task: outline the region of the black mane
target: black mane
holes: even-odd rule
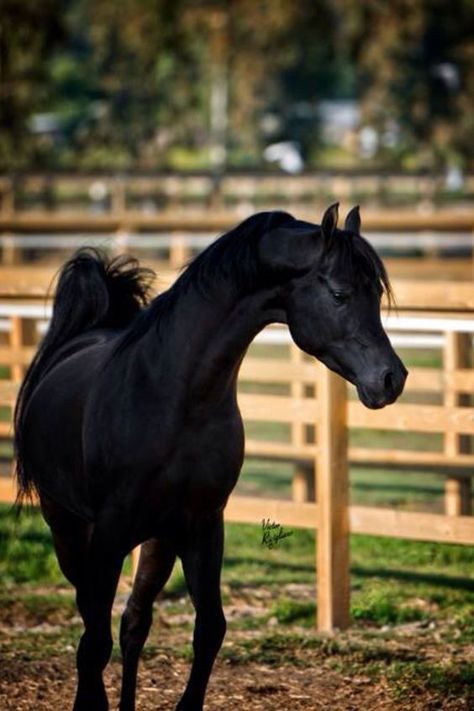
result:
[[[191,283],[195,285],[202,296],[206,297],[210,296],[211,285],[215,286],[216,281],[224,280],[227,288],[231,282],[238,291],[246,290],[258,287],[257,277],[261,277],[257,252],[258,241],[265,232],[296,221],[294,217],[288,213],[281,211],[271,211],[258,213],[248,218],[217,239],[191,261],[176,282],[176,286],[186,286]]]
[[[172,286],[166,291],[159,295],[139,314],[125,331],[114,352],[120,352],[139,339],[153,326],[158,326],[183,292],[193,285],[204,298],[211,299],[211,284],[214,290],[217,283],[222,282],[228,290],[231,283],[239,292],[257,286],[258,266],[257,247],[259,238],[268,230],[295,221],[289,213],[279,211],[258,213],[248,218],[217,239],[188,263]]]
[[[158,327],[182,293],[193,285],[204,298],[212,300],[217,284],[222,283],[225,289],[234,288],[239,292],[252,290],[258,287],[262,277],[259,267],[257,247],[260,238],[268,230],[291,224],[316,226],[296,220],[291,214],[281,211],[259,212],[248,218],[217,239],[185,266],[179,277],[168,290],[154,298],[148,306],[142,310],[126,329],[114,352],[119,352],[138,340],[153,326]],[[331,252],[335,252],[338,265],[353,277],[363,275],[369,283],[378,284],[390,303],[393,299],[389,279],[382,261],[370,243],[359,235],[345,233],[332,241]]]

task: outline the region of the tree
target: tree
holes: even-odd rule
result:
[[[43,0],[40,4],[35,0],[2,0],[0,19],[0,167],[20,167],[34,161],[34,148],[28,128],[28,122],[33,112],[42,106],[49,90],[45,82],[46,72],[45,58],[52,48],[59,44],[64,34],[60,15],[59,0]]]
[[[474,7],[472,0],[460,0],[455,6],[448,0],[422,0],[414,3],[409,0],[394,0],[387,2],[368,0],[336,0],[343,21],[341,25],[341,40],[347,43],[353,60],[357,67],[358,89],[364,121],[378,129],[382,137],[389,123],[396,122],[401,132],[398,157],[402,160],[414,157],[419,164],[429,167],[444,165],[454,160],[463,160],[466,164],[474,159],[474,125],[471,109],[474,98],[474,47],[473,43]],[[397,152],[392,151],[392,156],[397,157]]]

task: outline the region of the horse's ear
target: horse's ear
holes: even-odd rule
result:
[[[300,272],[310,269],[316,261],[318,253],[316,234],[317,230],[310,227],[278,227],[263,234],[259,242],[259,257],[262,264],[273,271]]]
[[[334,203],[326,209],[322,219],[321,226],[321,231],[324,238],[326,242],[326,244],[330,244],[334,233],[337,226],[338,217],[338,213],[339,203]]]
[[[360,235],[361,221],[359,209],[359,205],[355,205],[349,212],[346,217],[345,222],[344,228],[346,232],[347,231]]]

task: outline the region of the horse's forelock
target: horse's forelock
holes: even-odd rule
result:
[[[356,234],[348,233],[344,234],[341,232],[333,242],[331,249],[339,269],[347,271],[350,278],[356,279],[362,276],[366,278],[369,283],[377,283],[380,287],[388,302],[389,306],[394,303],[394,299],[393,292],[388,275],[382,260],[372,245],[363,237]]]

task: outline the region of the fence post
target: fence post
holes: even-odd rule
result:
[[[446,378],[444,401],[445,406],[452,407],[469,404],[469,395],[459,393],[455,388],[449,375],[453,373],[458,369],[470,367],[470,334],[447,332],[445,336],[444,355],[443,365]],[[452,516],[471,515],[471,480],[467,477],[450,475],[445,481],[445,514]],[[446,455],[453,456],[459,453],[469,453],[471,449],[469,436],[447,431],[444,435],[444,450]]]
[[[20,316],[11,316],[10,339],[10,347],[14,350],[20,351],[25,345],[33,345],[36,341],[36,324],[34,320],[24,318]],[[11,378],[13,382],[20,383],[23,379],[26,367],[21,363],[11,365]]]
[[[2,249],[2,263],[6,266],[10,266],[18,264],[22,262],[21,256],[21,252],[19,248],[15,245],[14,234],[10,232],[4,232],[2,242],[3,242]]]
[[[301,503],[315,500],[315,479],[314,464],[297,460],[294,465],[292,479],[292,498],[294,502]],[[300,450],[302,450],[306,442],[305,427],[303,423],[296,422],[291,425],[291,436],[292,444]],[[294,400],[301,400],[304,396],[304,386],[301,378],[293,378],[291,384],[291,395]],[[301,364],[303,360],[303,353],[296,345],[290,344],[290,356],[291,362],[297,365]]]
[[[112,184],[111,203],[111,211],[113,215],[119,218],[123,218],[127,208],[127,196],[125,179],[121,178],[117,178]]]
[[[317,550],[317,602],[318,608],[317,623],[319,631],[330,631],[336,628],[343,629],[349,625],[349,532],[348,499],[347,434],[347,397],[345,381],[327,369],[322,367],[320,376],[318,398],[321,416],[318,432],[317,491],[318,509]]]
[[[2,187],[0,205],[0,211],[2,215],[10,217],[14,215],[15,209],[15,193],[13,181],[9,180],[4,180]]]

